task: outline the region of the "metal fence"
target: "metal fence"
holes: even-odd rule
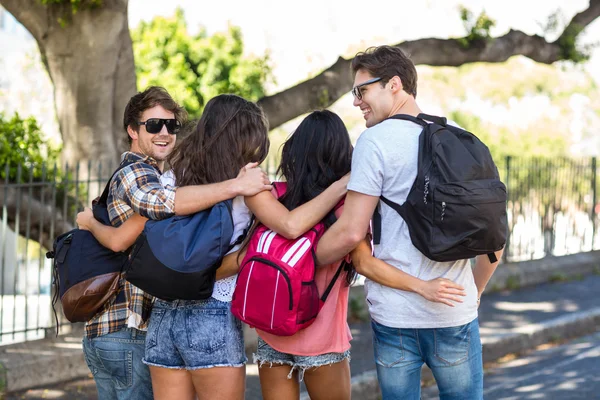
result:
[[[18,166],[6,165],[0,173],[0,344],[41,338],[54,331],[55,323],[51,305],[51,262],[44,257],[55,236],[74,227],[77,212],[99,194],[116,165],[89,164],[60,168],[53,166]],[[506,183],[509,195],[507,208],[510,234],[504,256],[504,261],[513,262],[576,253],[600,248],[600,236],[597,231],[600,206],[598,197],[597,166],[596,159],[571,159],[509,158],[497,161],[502,180]],[[274,180],[277,160],[269,158],[263,166]]]
[[[518,158],[508,157],[498,162],[501,178],[506,185],[509,193],[507,208],[509,223],[509,235],[504,256],[504,261],[515,262],[542,258],[548,256],[558,256],[600,249],[600,237],[598,233],[600,205],[598,197],[597,164],[596,158],[577,159],[561,158]]]

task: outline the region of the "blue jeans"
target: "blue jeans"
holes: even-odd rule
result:
[[[421,368],[424,362],[431,369],[438,386],[441,400],[483,400],[483,376],[482,351],[477,318],[470,323],[458,327],[426,329],[403,329],[387,327],[372,320],[372,327],[374,335],[374,352],[379,383],[382,392],[383,400],[401,399],[406,400],[420,400]]]
[[[98,398],[104,400],[140,400],[153,399],[151,380],[148,367],[141,362],[144,354],[145,333],[132,328],[129,328],[91,339],[84,337],[83,342],[84,357],[88,366],[94,377],[98,393]]]

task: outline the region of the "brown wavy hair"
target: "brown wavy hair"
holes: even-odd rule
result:
[[[222,94],[213,98],[207,103],[200,119],[191,132],[183,140],[179,141],[168,159],[175,175],[177,186],[183,186],[215,183],[234,178],[238,175],[240,169],[249,162],[261,162],[266,158],[269,149],[268,122],[261,108],[256,104],[236,95],[230,94]]]

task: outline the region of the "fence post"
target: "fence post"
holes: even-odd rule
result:
[[[595,235],[596,225],[596,214],[597,192],[597,173],[596,175],[597,169],[597,161],[596,157],[592,157],[592,162],[591,166],[592,170],[592,178],[591,182],[592,188],[592,205],[591,209],[592,231],[592,250],[594,250]]]
[[[511,156],[507,154],[505,161],[505,184],[507,191],[507,198],[510,199],[509,181],[510,173],[510,168]],[[510,227],[506,227],[508,229],[506,242],[503,253],[502,258],[503,263],[507,263],[508,255],[510,248],[510,239],[511,231]],[[508,201],[507,206],[508,208]]]

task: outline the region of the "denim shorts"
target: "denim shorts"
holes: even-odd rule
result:
[[[212,298],[206,300],[196,301],[178,300],[171,302],[164,301],[157,299],[154,304],[146,337],[144,363],[148,365],[166,368],[191,370],[216,367],[242,367],[247,361],[245,353],[242,323],[231,314],[230,302],[223,302]]]
[[[300,380],[302,380],[306,369],[319,367],[338,363],[346,359],[350,360],[350,350],[340,353],[329,353],[313,356],[303,356],[284,353],[278,351],[274,349],[262,339],[259,336],[258,340],[257,351],[254,355],[254,362],[259,364],[261,368],[265,363],[269,363],[270,365],[277,364],[289,365],[293,367],[288,375],[288,379],[292,379],[292,374],[295,369],[300,370]]]

